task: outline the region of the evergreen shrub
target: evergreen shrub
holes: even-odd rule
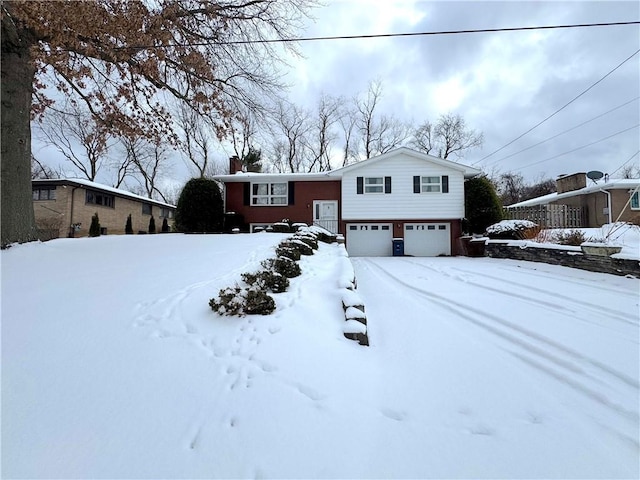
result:
[[[463,223],[463,230],[467,233],[473,233],[480,234],[484,233],[487,227],[501,221],[503,217],[502,207],[494,186],[487,177],[482,176],[467,180],[464,185],[465,199],[465,211],[466,217]]]
[[[99,222],[99,218],[97,212],[92,216],[92,218],[89,231],[89,237],[97,237],[101,235],[101,227]]]
[[[289,242],[282,242],[276,249],[276,254],[279,258],[281,256],[286,257],[294,261],[298,261],[301,256],[301,251],[297,249],[296,245]]]
[[[195,178],[188,181],[181,193],[177,204],[175,220],[176,229],[181,232],[196,232],[203,233],[222,232],[224,217],[223,206],[223,202],[220,190],[216,182],[212,180],[203,178]]]
[[[299,265],[294,261],[286,257],[278,257],[276,258],[271,258],[263,261],[262,264],[263,268],[267,270],[273,271],[285,277],[289,278],[293,278],[301,275],[301,270]]]
[[[130,213],[127,218],[126,224],[125,227],[125,233],[128,234],[133,234],[134,232],[132,226],[132,218]]]
[[[241,276],[244,282],[251,286],[257,287],[263,290],[267,290],[276,293],[281,293],[286,291],[289,285],[289,281],[288,278],[276,272],[264,270],[257,273],[243,273]]]
[[[152,215],[149,222],[148,231],[150,234],[154,234],[156,233],[156,229],[155,220],[153,216]]]

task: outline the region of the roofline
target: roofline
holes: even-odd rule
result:
[[[340,174],[354,170],[388,158],[402,153],[423,160],[427,160],[442,166],[463,172],[465,178],[472,178],[482,173],[482,171],[470,166],[437,157],[405,147],[400,147],[380,155],[334,170],[333,172]]]
[[[32,184],[45,184],[68,185],[80,188],[91,189],[113,194],[122,198],[126,198],[142,202],[149,203],[159,206],[175,209],[177,206],[160,201],[148,198],[117,188],[82,179],[31,179]],[[87,181],[90,185],[83,183]]]
[[[514,208],[522,206],[533,206],[547,204],[553,201],[561,200],[567,198],[595,193],[605,190],[620,190],[637,188],[640,184],[640,179],[619,179],[615,180],[610,180],[606,183],[590,185],[579,189],[561,193],[559,195],[557,192],[526,200],[504,207],[507,208]]]
[[[465,178],[472,178],[481,174],[481,170],[459,163],[436,157],[404,147],[400,147],[393,150],[350,165],[333,170],[324,172],[302,173],[265,173],[239,172],[234,174],[216,175],[211,178],[228,183],[267,179],[322,181],[341,180],[343,173],[357,169],[402,153],[423,160],[427,160],[444,167],[454,169],[462,172]]]

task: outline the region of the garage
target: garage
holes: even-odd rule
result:
[[[426,257],[430,256],[451,255],[451,228],[450,223],[413,223],[404,225],[404,251],[405,255]]]
[[[347,250],[350,256],[356,257],[361,256],[392,256],[392,233],[393,231],[391,223],[358,223],[356,224],[346,224],[346,230],[347,234],[346,239]]]

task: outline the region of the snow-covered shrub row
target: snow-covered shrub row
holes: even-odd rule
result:
[[[263,270],[253,273],[243,273],[241,277],[246,286],[238,285],[220,290],[218,298],[210,299],[209,306],[220,315],[233,315],[240,316],[248,314],[259,314],[266,315],[272,313],[275,309],[275,300],[266,292],[279,293],[285,292],[289,285],[289,278],[295,278],[301,274],[301,269],[297,262],[302,254],[307,255],[313,255],[313,244],[317,250],[317,235],[312,231],[307,231],[301,234],[296,234],[280,243],[276,249],[276,257],[267,259],[261,262]]]
[[[533,222],[526,220],[503,220],[495,224],[489,226],[486,230],[486,235],[491,239],[508,239],[523,240],[535,238],[539,234],[541,227]]]

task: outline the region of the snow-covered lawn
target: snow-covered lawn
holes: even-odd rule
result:
[[[240,279],[240,273],[255,270],[286,234],[200,235],[111,236],[94,239],[68,239],[18,246],[2,252],[2,478],[637,478],[639,474],[639,280],[542,264],[484,258],[353,258],[360,294],[365,301],[371,347],[363,347],[342,337],[343,317],[336,273],[343,247],[321,244],[318,253],[300,260],[304,275],[292,280],[289,292],[276,295],[277,310],[272,315],[237,318],[216,316],[208,306],[208,299]]]

